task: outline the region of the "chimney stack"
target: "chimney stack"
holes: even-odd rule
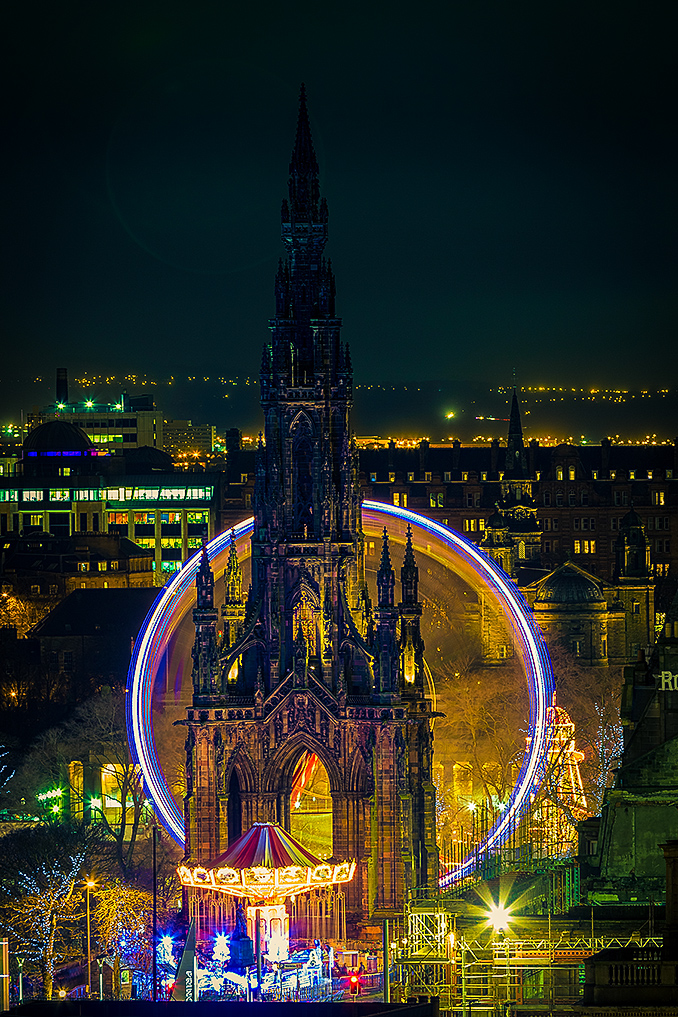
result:
[[[68,387],[67,368],[57,368],[56,373],[56,404],[68,404]]]

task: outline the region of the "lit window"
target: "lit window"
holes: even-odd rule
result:
[[[102,561],[98,562],[98,569],[101,573],[107,570],[107,562],[105,561]]]
[[[631,469],[630,471],[629,469],[629,480],[634,480],[636,472],[635,469]]]
[[[432,508],[436,508],[437,506],[437,498],[435,493],[430,493],[429,497],[430,501],[430,507]]]
[[[437,499],[437,504],[440,508],[444,507],[444,499],[443,492],[438,492]]]
[[[67,489],[50,489],[50,500],[59,502],[70,501],[70,491]]]
[[[408,480],[408,482],[414,482],[415,477],[414,476],[414,472],[408,472],[407,476]]]
[[[108,522],[109,526],[119,526],[128,524],[128,512],[108,512]]]
[[[611,480],[617,479],[616,478],[616,470],[610,470],[610,471],[609,475]]]
[[[432,476],[431,472],[425,472],[425,482],[430,483],[432,478]]]
[[[390,472],[389,475],[389,481],[390,483],[394,483],[396,479],[396,475],[394,472]]]
[[[393,503],[396,507],[400,505],[400,494],[397,492],[393,492]]]
[[[462,472],[462,481],[468,481],[468,472]]]
[[[117,560],[114,560],[110,562],[110,569],[113,571],[117,571],[119,567],[119,564]]]
[[[407,493],[403,493],[402,496],[402,506],[406,508],[407,506],[408,497]]]
[[[593,480],[597,480],[598,478],[598,470],[592,470],[592,478]]]
[[[88,572],[89,570],[89,562],[88,562],[82,561],[84,562],[78,562],[77,569],[78,567],[78,571],[83,572]]]
[[[134,512],[134,523],[141,525],[150,525],[155,523],[155,512]]]
[[[563,469],[560,465],[556,470],[556,479],[561,482],[564,478],[564,474]]]
[[[652,504],[656,506],[663,506],[665,503],[665,491],[652,491]]]
[[[23,502],[37,502],[43,500],[43,490],[27,489],[23,490],[23,496],[22,498]]]
[[[377,473],[375,472],[371,472],[370,475],[370,481],[374,483],[375,482],[377,481]]]
[[[574,554],[580,554],[581,552],[581,541],[579,540],[575,540],[574,543]]]
[[[487,472],[482,472],[481,475],[481,480],[483,481],[487,481]]]
[[[43,519],[43,515],[38,515],[30,514],[30,525],[33,527],[42,527]]]
[[[248,478],[248,474],[246,473],[241,473],[241,484],[247,484]]]
[[[574,466],[570,466],[568,470],[568,476],[570,481],[576,480],[575,479],[575,468]]]

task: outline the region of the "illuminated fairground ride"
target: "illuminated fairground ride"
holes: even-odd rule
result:
[[[576,844],[576,823],[589,814],[579,766],[584,759],[584,753],[576,749],[575,738],[575,726],[566,710],[556,705],[556,698],[554,692],[553,705],[548,709],[547,720],[551,734],[546,775],[542,787],[542,792],[533,805],[530,816],[531,837],[541,857],[562,858],[572,854]]]
[[[247,911],[248,926],[251,934],[258,912],[264,946],[262,951],[271,960],[286,960],[289,952],[289,917],[284,903],[287,898],[296,898],[299,894],[347,883],[354,877],[356,860],[337,863],[326,862],[315,856],[276,823],[255,823],[248,831],[231,844],[227,851],[208,864],[191,867],[182,864],[177,870],[183,885],[194,889],[219,893],[250,901]]]
[[[526,675],[530,705],[529,738],[518,778],[507,806],[492,823],[478,849],[487,855],[498,850],[515,828],[517,822],[535,796],[545,772],[552,731],[547,720],[554,689],[550,659],[540,630],[522,594],[500,566],[460,533],[426,517],[397,506],[366,500],[361,508],[364,534],[378,537],[386,525],[391,539],[404,544],[406,529],[411,525],[414,550],[437,560],[463,578],[473,590],[486,597],[507,620]],[[161,591],[136,641],[128,679],[127,712],[128,736],[133,757],[143,772],[146,788],[160,822],[180,845],[184,845],[184,817],[168,786],[160,764],[154,740],[151,712],[153,685],[173,632],[195,601],[195,577],[201,556],[198,551]],[[224,532],[211,541],[206,549],[215,575],[224,572],[232,533]],[[233,528],[239,559],[249,556],[253,521],[251,517]],[[471,873],[475,869],[477,852],[464,859],[440,879],[443,888]]]

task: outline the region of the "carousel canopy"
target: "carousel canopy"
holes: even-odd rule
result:
[[[231,845],[227,851],[205,866],[179,866],[178,871],[182,884],[254,899],[283,898],[316,887],[349,881],[353,876],[356,865],[355,861],[337,863],[325,862],[315,856],[276,823],[256,823]]]

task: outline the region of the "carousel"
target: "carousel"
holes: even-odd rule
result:
[[[276,823],[256,823],[230,846],[227,851],[208,864],[191,867],[183,865],[177,869],[182,885],[195,889],[222,893],[248,902],[247,913],[248,932],[254,940],[253,932],[261,935],[263,952],[271,960],[286,960],[289,950],[289,920],[285,900],[306,892],[349,882],[353,877],[356,867],[355,860],[336,863],[316,857]],[[258,930],[256,926],[257,911],[259,919]]]

